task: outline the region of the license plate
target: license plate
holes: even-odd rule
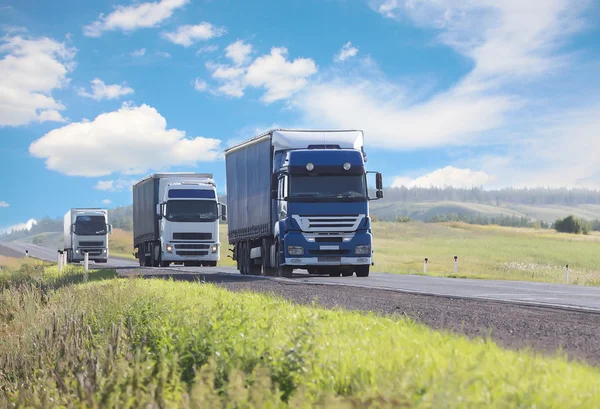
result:
[[[322,257],[318,257],[319,262],[339,262],[341,261],[341,257],[339,256],[320,256]]]

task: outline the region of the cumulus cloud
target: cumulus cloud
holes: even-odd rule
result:
[[[342,48],[336,55],[334,59],[339,62],[345,61],[347,59],[353,57],[357,55],[359,50],[356,47],[352,46],[351,42],[347,42]]]
[[[33,122],[40,122],[51,121],[60,122],[64,121],[61,112],[65,110],[65,106],[61,102],[54,99],[51,92],[64,87],[70,82],[67,76],[74,68],[75,49],[49,38],[28,38],[19,35],[15,36],[7,36],[0,38],[0,55],[4,55],[0,61],[0,116],[0,126],[15,126],[26,125]]]
[[[199,92],[203,92],[207,90],[208,89],[208,85],[206,82],[206,81],[199,79],[201,78],[196,78],[194,82],[194,89]]]
[[[10,206],[6,201],[0,201],[0,208],[6,208]]]
[[[226,56],[230,59],[237,65],[242,65],[248,62],[250,58],[252,51],[252,44],[246,44],[243,40],[239,40],[231,44],[226,47]]]
[[[204,46],[199,48],[196,52],[196,56],[197,55],[204,53],[211,53],[216,51],[220,48],[218,46],[214,45],[207,45],[209,46]]]
[[[141,57],[145,55],[146,53],[146,49],[144,48],[140,48],[142,49],[135,50],[130,54],[134,57]]]
[[[33,219],[29,219],[27,222],[23,223],[16,224],[8,227],[0,228],[0,233],[9,233],[13,231],[31,230],[32,227],[37,224],[37,221]]]
[[[461,169],[451,166],[447,166],[424,175],[414,178],[400,176],[395,178],[391,187],[421,187],[425,188],[434,187],[443,187],[450,186],[458,188],[466,188],[483,186],[494,180],[494,177],[482,171],[476,171],[469,169]]]
[[[113,202],[109,199],[105,199],[101,201],[103,202],[102,203],[106,205],[109,205]]]
[[[227,31],[222,27],[216,27],[210,23],[206,22],[203,22],[197,25],[186,25],[178,27],[174,32],[167,32],[161,33],[162,37],[173,43],[187,47],[191,46],[199,41],[213,39],[211,38],[222,36]]]
[[[126,6],[120,5],[115,7],[115,10],[107,15],[100,14],[97,20],[84,27],[83,31],[85,36],[92,37],[100,37],[105,31],[111,31],[120,30],[127,33],[143,28],[150,28],[159,26],[160,23],[171,17],[174,11],[188,4],[190,0],[162,0],[154,2],[147,2]]]
[[[272,47],[270,54],[259,56],[249,64],[239,65],[237,63],[244,61],[249,61],[249,55],[252,49],[239,44],[232,48],[228,47],[229,57],[235,64],[234,66],[221,64],[207,63],[207,68],[212,71],[212,75],[214,79],[220,80],[221,84],[218,88],[218,93],[238,98],[244,96],[244,90],[248,87],[261,88],[265,90],[261,100],[268,103],[289,98],[308,84],[308,79],[318,71],[314,60],[307,58],[298,58],[292,61],[288,60],[288,50],[284,47]]]
[[[29,152],[35,157],[45,159],[48,169],[72,176],[86,176],[93,177],[104,176],[119,172],[125,174],[139,174],[152,170],[159,170],[178,165],[194,166],[198,161],[214,161],[219,155],[220,140],[201,137],[188,137],[184,131],[167,128],[166,119],[154,108],[145,104],[138,106],[124,104],[119,110],[98,115],[93,121],[76,122],[51,131],[30,145]]]
[[[126,189],[132,190],[132,188],[136,180],[130,179],[119,179],[115,180],[99,180],[95,186],[95,189],[103,191],[109,191],[113,192],[120,191]]]
[[[94,99],[98,101],[106,99],[117,99],[123,96],[128,95],[134,93],[133,89],[124,85],[115,84],[111,85],[107,85],[100,79],[96,78],[91,81],[92,87],[92,92],[89,92],[84,89],[81,89],[78,91],[78,95]]]

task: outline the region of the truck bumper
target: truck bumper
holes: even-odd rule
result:
[[[306,267],[333,266],[357,266],[372,265],[372,237],[371,233],[364,231],[349,233],[344,233],[335,238],[328,236],[329,241],[322,241],[325,237],[312,234],[297,232],[289,232],[285,235],[284,242],[284,247],[285,265],[289,266]],[[290,252],[290,247],[302,247],[302,254],[295,254]],[[369,248],[367,253],[357,253],[357,248],[364,250],[365,247]]]
[[[372,257],[339,257],[339,261],[336,257],[329,260],[325,260],[321,258],[317,257],[296,257],[290,256],[286,258],[286,265],[293,266],[344,266],[367,265],[371,265],[372,261]]]
[[[220,243],[175,243],[173,244],[163,244],[162,255],[162,260],[172,262],[199,261],[213,261],[211,262],[219,261],[220,257]],[[171,246],[171,252],[167,251],[167,246]],[[216,251],[214,250],[214,246],[216,246]]]
[[[73,252],[72,257],[73,261],[77,261],[81,262],[84,261],[84,254],[88,252],[90,261],[95,261],[106,262],[109,256],[108,249],[77,249]]]

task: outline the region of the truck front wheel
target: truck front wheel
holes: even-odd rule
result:
[[[279,277],[290,278],[292,278],[293,274],[293,268],[289,266],[285,266],[281,265],[281,252],[280,254],[281,247],[278,241],[276,251],[276,263],[278,274]]]
[[[357,277],[369,277],[370,267],[369,265],[364,265],[366,266],[360,266],[356,267],[356,271],[355,272]]]

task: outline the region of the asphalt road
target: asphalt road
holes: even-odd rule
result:
[[[298,269],[293,279],[247,276],[243,276],[234,268],[229,267],[203,268],[188,268],[176,266],[168,268],[144,268],[144,275],[168,275],[179,274],[205,276],[211,281],[260,280],[270,280],[291,284],[347,286],[388,290],[416,294],[441,296],[477,300],[489,300],[520,304],[600,312],[600,288],[579,286],[515,281],[504,281],[435,277],[381,273],[372,273],[368,278],[346,277],[309,276]],[[56,251],[27,243],[11,242],[0,244],[0,255],[2,251],[1,247],[24,254],[27,248],[31,257],[54,261],[57,256]],[[107,267],[119,269],[121,275],[130,275],[136,271],[137,261],[110,257],[108,263],[95,265],[101,267]]]

